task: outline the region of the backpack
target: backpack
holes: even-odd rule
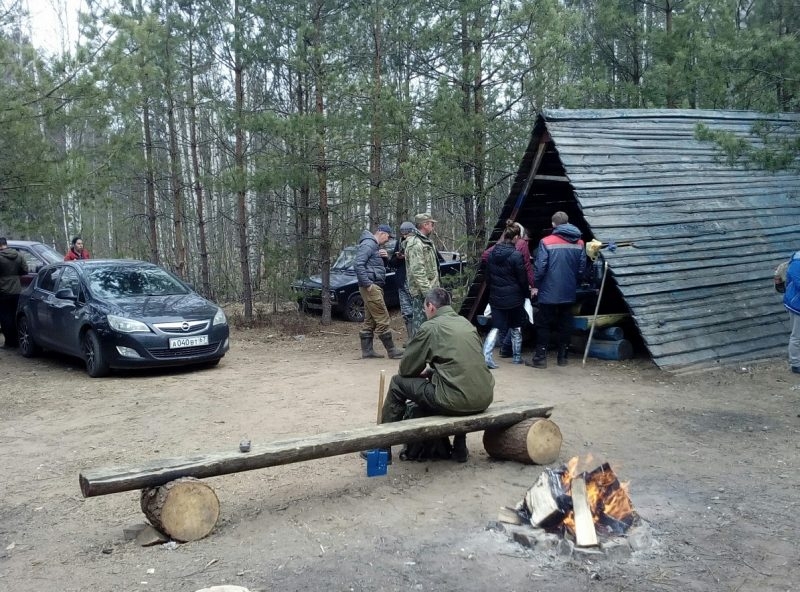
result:
[[[790,262],[787,261],[782,263],[775,268],[773,276],[776,293],[777,292],[782,294],[785,293],[786,287],[787,270]]]

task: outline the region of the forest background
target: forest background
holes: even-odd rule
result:
[[[32,46],[23,0],[0,0],[0,232],[11,238],[39,240],[66,251],[70,237],[80,233],[95,256],[140,258],[164,265],[216,301],[243,303],[244,321],[251,322],[258,305],[275,308],[290,299],[290,281],[320,270],[326,282],[331,258],[363,230],[381,222],[396,225],[422,211],[434,212],[440,246],[473,257],[483,248],[499,207],[506,198],[538,111],[544,108],[642,108],[743,109],[773,112],[800,110],[800,13],[794,0],[327,0],[84,0],[77,41],[55,56]]]

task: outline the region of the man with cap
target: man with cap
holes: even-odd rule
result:
[[[395,248],[389,261],[389,267],[395,271],[395,280],[397,284],[401,312],[407,332],[408,341],[412,338],[414,333],[413,328],[413,312],[412,299],[408,289],[405,253],[405,241],[414,231],[415,227],[412,222],[406,221],[401,224],[399,231],[401,235],[396,242]]]
[[[424,306],[425,295],[432,289],[440,286],[438,257],[436,249],[430,237],[436,222],[429,213],[422,213],[415,216],[414,222],[417,230],[406,240],[406,267],[408,288],[412,299],[413,317],[412,330],[415,334],[426,318]]]
[[[390,318],[384,299],[384,288],[386,277],[386,268],[384,260],[388,256],[383,246],[394,234],[389,225],[379,225],[375,233],[365,230],[360,237],[355,262],[355,269],[360,293],[364,303],[364,320],[360,334],[362,358],[383,358],[384,356],[375,352],[373,348],[374,336],[377,335],[385,347],[390,358],[401,358],[404,352],[394,346],[390,325]]]
[[[5,337],[4,348],[17,347],[18,340],[15,317],[18,302],[21,290],[21,284],[20,277],[28,273],[27,265],[23,256],[16,249],[9,248],[5,237],[0,237],[0,326]]]

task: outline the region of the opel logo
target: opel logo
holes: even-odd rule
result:
[[[181,327],[182,331],[187,332],[190,330],[190,326],[188,322],[184,321],[181,325]]]

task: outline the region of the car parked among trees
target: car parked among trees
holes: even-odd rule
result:
[[[26,262],[28,270],[28,274],[20,278],[23,287],[31,283],[37,272],[43,267],[48,264],[63,261],[64,256],[46,244],[34,241],[8,240],[8,246],[16,250],[22,255]]]
[[[364,318],[364,303],[359,291],[354,265],[357,250],[357,246],[348,246],[343,249],[331,267],[330,276],[330,296],[332,312],[352,322],[362,322]],[[322,298],[321,291],[322,283],[320,275],[314,275],[294,282],[291,288],[295,293],[299,309],[303,311],[322,309]],[[459,253],[450,251],[438,251],[440,273],[442,277],[461,273],[465,267]],[[388,309],[399,307],[399,293],[394,271],[387,267],[386,282],[384,288],[384,299]],[[388,253],[394,252],[395,240],[390,240],[384,247]]]
[[[113,369],[195,365],[216,365],[229,349],[229,328],[225,314],[220,307],[202,297],[177,277],[160,267],[147,262],[130,260],[82,260],[48,265],[39,271],[34,280],[21,294],[17,314],[19,350],[24,357],[33,357],[45,348],[85,360],[87,373],[94,378],[106,375]]]

